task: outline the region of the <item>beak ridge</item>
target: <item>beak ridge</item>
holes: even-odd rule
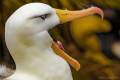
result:
[[[89,16],[97,13],[98,14],[100,14],[103,20],[104,14],[103,12],[100,8],[96,7],[90,7],[90,8],[82,10],[76,11],[70,11],[66,10],[54,9],[56,12],[60,20],[60,24],[64,23],[75,20]]]

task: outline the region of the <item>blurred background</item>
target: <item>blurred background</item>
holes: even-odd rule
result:
[[[80,10],[88,8],[94,6],[96,6],[100,8],[104,11],[104,19],[102,20],[100,16],[96,14],[82,19],[60,25],[50,30],[49,31],[50,34],[52,38],[56,41],[58,40],[62,42],[64,46],[66,52],[71,56],[80,62],[81,66],[81,69],[77,72],[71,67],[74,80],[120,80],[120,31],[120,4],[120,0],[0,0],[0,64],[5,64],[9,67],[11,67],[15,70],[15,64],[13,60],[6,47],[4,36],[5,27],[5,23],[9,16],[18,8],[23,5],[27,3],[34,2],[40,2],[48,4],[53,7],[56,8],[67,10]]]

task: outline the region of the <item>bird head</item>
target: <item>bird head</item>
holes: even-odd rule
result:
[[[91,7],[87,9],[75,11],[63,10],[53,8],[50,6],[46,4],[40,3],[30,3],[21,7],[14,12],[7,21],[6,23],[5,32],[5,36],[6,42],[8,49],[12,55],[13,59],[17,58],[16,59],[20,62],[21,61],[17,59],[20,58],[22,58],[17,54],[19,50],[20,51],[23,58],[23,54],[26,55],[23,53],[22,55],[23,48],[27,48],[25,47],[31,48],[31,46],[39,50],[40,50],[40,48],[44,50],[44,45],[48,47],[52,47],[51,46],[53,42],[52,38],[48,35],[47,31],[52,28],[59,24],[61,24],[74,20],[86,17],[92,15],[96,13],[100,14],[102,17],[103,19],[103,13],[101,9],[96,7]],[[58,50],[56,51],[55,49],[56,53],[60,53],[63,51]],[[52,48],[57,49],[59,48],[54,48],[57,46],[53,46]],[[66,60],[70,60],[71,62],[71,58],[70,58]],[[27,49],[25,49],[24,51],[25,53]],[[20,45],[22,45],[23,43],[24,47]],[[61,52],[56,52],[59,51]],[[73,64],[72,62],[71,65]],[[16,46],[16,50],[15,48]],[[66,58],[65,56],[64,58]]]
[[[66,23],[66,22],[82,18],[92,15],[96,13],[100,14],[102,17],[103,19],[103,14],[102,10],[96,7],[91,7],[87,9],[75,11],[62,10],[53,8],[50,6],[46,4],[40,3],[31,3],[27,4],[21,7],[12,14],[14,15],[11,15],[11,16],[8,20],[6,24],[6,26],[9,25],[11,28],[15,28],[13,30],[17,29],[17,33],[19,33],[19,31],[26,34],[29,33],[27,34],[34,33],[38,33],[44,31],[46,31],[50,29],[59,24]],[[11,24],[8,24],[9,22]]]

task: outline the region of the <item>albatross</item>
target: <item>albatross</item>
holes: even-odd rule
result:
[[[46,4],[42,3],[29,3],[24,5],[15,11],[8,19],[5,25],[5,39],[7,47],[11,55],[14,60],[16,65],[16,69],[14,73],[14,74],[8,76],[4,75],[0,75],[3,76],[2,80],[73,80],[69,64],[73,67],[78,71],[80,67],[80,66],[79,62],[78,62],[67,54],[61,49],[63,48],[61,43],[59,42],[54,42],[50,35],[49,36],[48,30],[53,28],[54,27],[59,24],[66,23],[66,22],[82,18],[92,15],[96,13],[100,14],[102,17],[103,19],[103,12],[100,8],[96,7],[91,7],[87,9],[75,11],[62,10],[53,8],[50,6]]]

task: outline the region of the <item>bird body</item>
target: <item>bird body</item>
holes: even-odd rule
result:
[[[88,16],[93,14],[98,13],[103,16],[103,12],[99,8],[95,7],[80,11],[68,11],[56,9],[54,9],[48,5],[47,4],[39,3],[30,3],[21,7],[12,14],[7,21],[5,27],[5,38],[7,47],[9,51],[15,62],[16,66],[16,70],[13,75],[3,79],[1,80],[73,80],[69,64],[77,70],[79,70],[80,66],[80,65],[77,61],[70,57],[63,51],[57,47],[50,35],[49,36],[48,30],[52,28],[58,24],[64,23],[76,19]]]
[[[53,80],[51,79],[60,80],[72,80],[71,73],[68,63],[59,56],[54,53],[51,47],[53,41],[52,39],[46,30],[44,30],[47,25],[48,25],[51,27],[52,27],[59,23],[59,20],[57,16],[56,15],[54,16],[55,13],[51,7],[46,5],[48,10],[47,10],[49,13],[49,9],[50,9],[52,17],[50,19],[53,17],[54,18],[50,21],[51,20],[46,20],[45,23],[41,20],[37,19],[35,20],[33,19],[31,24],[29,21],[30,21],[28,18],[31,16],[36,17],[38,12],[38,10],[31,9],[33,7],[37,9],[39,6],[43,11],[45,7],[41,7],[45,5],[46,4],[36,3],[36,4],[28,4],[19,9],[10,17],[6,23],[7,24],[5,25],[10,27],[6,27],[6,41],[8,48],[13,55],[12,56],[16,62],[16,66],[17,66],[15,73],[7,79],[4,80],[8,80],[47,80]],[[65,72],[66,76],[67,77],[60,77],[63,76]],[[36,23],[33,26],[32,23]],[[21,13],[21,9],[22,11],[24,13]],[[52,66],[47,66],[49,65],[54,65]],[[48,78],[51,76],[53,78]],[[36,14],[33,15],[33,13],[36,13]],[[26,9],[26,7],[30,7]],[[39,27],[35,27],[38,26],[39,24]],[[26,20],[27,18],[29,20]],[[42,42],[42,43],[40,42],[41,40]],[[38,5],[41,4],[40,6]],[[31,12],[29,13],[30,10]],[[40,14],[42,15],[41,12]],[[53,24],[50,23],[52,22]],[[32,32],[31,30],[32,27]],[[46,61],[45,63],[43,62]],[[32,7],[30,6],[32,5]],[[19,13],[19,17],[18,15]],[[27,62],[26,60],[27,58]],[[26,27],[23,27],[24,26]],[[30,56],[31,55],[33,56]],[[57,76],[54,76],[55,75]],[[33,10],[33,12],[32,11]]]

